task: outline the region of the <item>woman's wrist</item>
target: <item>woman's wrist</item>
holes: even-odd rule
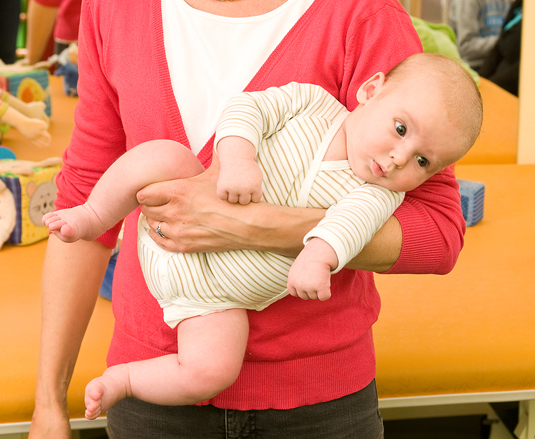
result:
[[[250,225],[244,236],[248,250],[266,251],[290,257],[296,257],[303,248],[303,237],[325,216],[325,210],[321,209],[301,208],[292,208],[273,205],[266,203],[246,205],[249,209],[243,220]]]

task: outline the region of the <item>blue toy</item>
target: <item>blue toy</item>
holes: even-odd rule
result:
[[[62,51],[57,57],[57,67],[54,73],[57,76],[63,76],[63,84],[65,93],[69,96],[77,97],[78,95],[77,91],[78,73],[78,47],[77,43],[71,43],[68,48]]]
[[[476,225],[483,218],[484,208],[485,185],[483,183],[465,180],[458,180],[459,186],[459,190],[461,197],[461,205],[464,218],[468,227]]]
[[[15,160],[16,158],[16,156],[14,152],[10,149],[6,147],[2,146],[0,146],[0,160],[5,159],[11,159]]]
[[[78,72],[78,66],[68,61],[65,65],[61,65],[55,70],[54,74],[57,76],[63,76],[63,84],[65,93],[69,96],[76,97],[78,96],[77,92]]]

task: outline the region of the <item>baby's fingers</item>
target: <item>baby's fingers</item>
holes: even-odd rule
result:
[[[257,203],[261,201],[262,195],[262,190],[258,191],[254,191],[251,196],[251,200],[252,202]]]
[[[331,296],[331,293],[330,288],[326,288],[328,289],[323,289],[318,292],[317,297],[320,301],[324,301],[328,300]]]
[[[218,197],[219,198],[224,201],[228,201],[229,199],[229,192],[225,190],[218,189],[217,188],[216,193]]]
[[[252,197],[251,193],[246,192],[239,195],[239,203],[242,205],[246,205],[250,203],[252,199]]]
[[[288,286],[288,290],[290,295],[294,297],[303,299],[304,300],[308,300],[309,298],[307,294],[302,291],[290,286]]]
[[[302,300],[317,299],[317,295],[316,295],[315,291],[307,291],[301,288],[297,288],[289,286],[288,287],[289,294],[295,297],[301,298]]]

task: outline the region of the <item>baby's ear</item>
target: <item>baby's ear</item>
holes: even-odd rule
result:
[[[376,73],[370,78],[363,83],[359,88],[357,92],[357,99],[360,104],[364,104],[370,99],[379,93],[380,90],[384,87],[385,83],[385,75],[381,72]]]

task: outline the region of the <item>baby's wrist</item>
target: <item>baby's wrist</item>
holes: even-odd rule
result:
[[[326,241],[321,238],[317,237],[312,237],[307,243],[305,247],[307,251],[316,253],[317,259],[321,261],[326,263],[331,269],[331,270],[335,270],[338,266],[338,257],[333,247]]]
[[[228,136],[230,137],[225,137],[218,142],[217,147],[217,152],[220,162],[220,163],[231,162],[237,159],[242,160],[248,160],[255,161],[256,157],[256,149],[252,143],[244,138],[236,136]]]

